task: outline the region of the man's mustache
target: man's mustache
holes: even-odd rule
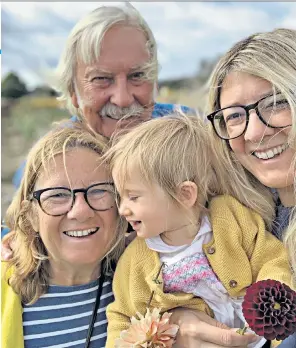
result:
[[[99,114],[103,117],[108,117],[117,120],[127,119],[131,117],[135,117],[140,116],[146,111],[146,108],[137,102],[134,102],[131,106],[122,108],[109,102],[108,103],[104,105]]]

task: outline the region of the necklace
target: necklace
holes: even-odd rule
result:
[[[99,307],[100,303],[104,279],[105,278],[103,272],[101,272],[101,275],[99,279],[99,283],[97,292],[96,297],[95,303],[93,309],[89,326],[86,338],[85,348],[89,348],[92,334],[97,315],[97,311]],[[101,269],[103,270],[103,266]]]

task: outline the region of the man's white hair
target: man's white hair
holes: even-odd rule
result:
[[[99,7],[87,15],[78,22],[72,30],[67,40],[65,48],[60,60],[57,70],[57,84],[55,88],[61,95],[58,99],[65,103],[71,114],[76,114],[80,111],[74,107],[71,100],[71,96],[75,90],[76,69],[78,60],[87,65],[91,65],[97,61],[100,55],[100,49],[102,40],[108,29],[117,24],[124,24],[135,27],[143,31],[147,39],[146,45],[150,58],[145,67],[145,78],[154,82],[157,82],[158,72],[157,49],[156,41],[153,34],[147,23],[140,14],[130,3],[126,2],[119,6],[111,5]]]

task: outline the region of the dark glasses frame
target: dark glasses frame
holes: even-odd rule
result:
[[[273,126],[267,123],[261,115],[258,107],[260,102],[274,95],[267,95],[262,98],[256,102],[252,104],[246,105],[242,105],[238,104],[219,109],[212,113],[205,117],[207,117],[207,118],[211,123],[214,130],[218,137],[224,140],[230,140],[235,139],[239,137],[244,134],[248,126],[249,121],[250,113],[251,110],[255,110],[257,116],[263,124],[270,128],[277,129],[285,128],[290,126],[292,125],[278,126]],[[246,113],[246,122],[245,127],[241,134],[231,138],[227,137],[227,138],[220,135],[216,129],[214,119],[215,121],[215,116],[217,113],[227,109],[234,108],[236,107],[240,107],[244,109]],[[281,93],[277,93],[275,96],[283,94]]]
[[[50,216],[59,216],[66,215],[73,207],[75,203],[76,195],[76,193],[81,192],[84,194],[84,198],[86,202],[91,209],[95,211],[106,211],[114,207],[112,206],[106,209],[95,209],[89,202],[87,196],[88,191],[92,188],[96,186],[107,185],[109,185],[115,188],[115,187],[113,182],[101,182],[99,183],[93,184],[90,186],[86,188],[80,188],[72,190],[67,187],[52,187],[34,191],[31,196],[30,201],[34,199],[36,199],[42,211],[46,214]],[[50,190],[54,190],[56,189],[62,189],[66,190],[71,193],[72,199],[72,203],[70,207],[65,213],[61,214],[50,214],[45,211],[42,206],[42,204],[40,198],[42,194],[43,193]],[[114,190],[114,201],[116,198],[116,194],[115,189]]]

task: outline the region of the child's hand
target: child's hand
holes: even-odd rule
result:
[[[172,311],[173,313],[170,322],[179,325],[180,329],[179,330],[174,348],[216,348],[227,347],[246,348],[248,344],[257,341],[258,337],[252,334],[241,335],[232,330],[225,325],[213,319],[206,314],[202,312],[184,308],[180,308]]]

